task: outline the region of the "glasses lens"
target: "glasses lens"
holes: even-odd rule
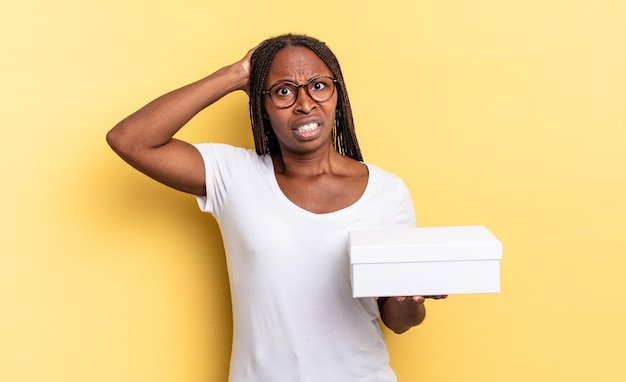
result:
[[[307,87],[309,95],[316,101],[321,102],[327,101],[333,95],[334,91],[334,83],[332,79],[327,77],[320,77],[315,79],[314,79],[309,83]]]
[[[288,107],[295,102],[297,91],[297,87],[293,84],[285,82],[283,83],[278,83],[271,88],[269,93],[272,100],[277,107]]]

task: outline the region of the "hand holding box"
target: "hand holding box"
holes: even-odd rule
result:
[[[415,296],[488,293],[500,293],[500,262],[502,255],[502,246],[500,241],[483,226],[457,226],[455,227],[399,228],[375,230],[360,230],[350,231],[350,264],[353,297]]]

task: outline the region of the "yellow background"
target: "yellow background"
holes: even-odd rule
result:
[[[618,381],[626,379],[625,293],[626,247],[626,1],[498,1],[268,1],[26,0],[3,3],[0,19],[1,59],[0,63],[2,206],[0,273],[0,380],[10,382],[225,381],[232,330],[227,279],[219,232],[212,218],[197,211],[194,198],[166,188],[131,170],[107,148],[104,137],[110,127],[154,97],[199,78],[238,59],[263,38],[289,31],[310,34],[328,42],[342,63],[366,160],[404,177],[412,194],[420,226],[485,224],[504,243],[501,295],[453,296],[446,301],[428,302],[428,318],[421,327],[399,337],[386,331],[393,365],[401,381]],[[234,93],[198,117],[180,135],[195,142],[209,140],[251,146],[246,96]]]

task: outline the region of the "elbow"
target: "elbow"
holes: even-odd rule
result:
[[[129,144],[133,141],[124,132],[124,128],[120,123],[106,133],[106,141],[113,151],[122,157],[126,153],[130,152],[132,146]]]
[[[117,126],[107,132],[106,137],[106,141],[109,146],[115,151],[117,151],[116,149],[119,145],[120,137],[119,136]]]
[[[412,327],[395,328],[390,328],[392,327],[388,328],[393,331],[396,335],[402,334],[409,330]]]
[[[383,309],[381,309],[381,319],[385,326],[397,334],[401,334],[416,326],[420,325],[424,321],[426,313],[423,303],[420,303],[415,306],[407,305],[404,303],[391,304],[393,305],[383,304]]]
[[[422,317],[422,319],[408,323],[399,323],[384,322],[386,327],[396,334],[402,334],[406,332],[410,329],[422,323],[423,319]]]

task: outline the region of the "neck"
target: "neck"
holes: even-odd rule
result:
[[[283,150],[278,154],[273,157],[274,165],[276,173],[291,176],[316,176],[332,172],[341,156],[331,145],[328,148],[304,155],[290,152]]]

